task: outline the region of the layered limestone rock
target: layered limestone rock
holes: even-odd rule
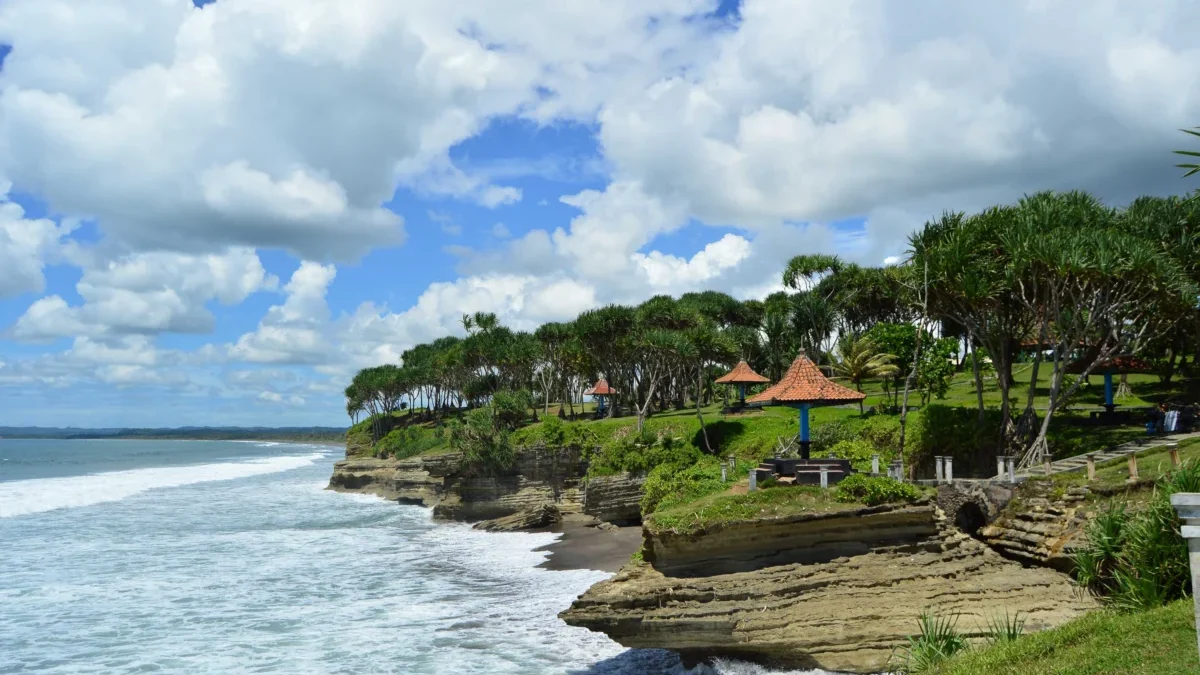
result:
[[[365,458],[353,458],[336,462],[329,486],[331,490],[374,494],[387,499],[434,508],[435,518],[470,522],[504,517],[550,504],[563,513],[577,513],[582,510],[583,498],[582,480],[587,468],[580,449],[536,447],[522,450],[511,468],[497,474],[463,469],[462,454],[454,452],[419,456],[400,460]]]
[[[1056,494],[1050,485],[1031,483],[1023,485],[1017,499],[1006,508],[993,523],[981,529],[979,533],[981,539],[1006,557],[1026,564],[1048,567],[1069,573],[1074,567],[1072,555],[1077,548],[1085,543],[1085,533],[1091,510],[1086,499],[1090,489],[1083,487],[1074,487]]]
[[[719,573],[731,563],[720,563],[705,573],[698,558],[686,566],[693,576],[669,576],[648,563],[629,564],[614,578],[593,586],[560,616],[566,623],[602,632],[626,647],[675,649],[690,661],[717,656],[735,657],[778,666],[867,673],[887,670],[889,658],[917,629],[917,617],[925,610],[960,615],[957,629],[968,634],[982,634],[989,619],[1020,612],[1030,632],[1058,625],[1096,607],[1094,600],[1075,592],[1068,577],[1047,568],[1025,568],[998,555],[983,544],[946,525],[940,511],[929,506],[859,514],[857,521],[844,517],[789,522],[794,538],[763,538],[760,552],[753,554],[754,536],[738,537],[737,556],[725,560],[752,558],[760,563],[780,559],[806,528],[813,528],[813,545],[822,546],[816,532],[835,537],[828,525],[838,521],[851,533],[865,529],[869,550],[822,562],[764,566],[749,572]],[[894,519],[901,544],[886,544],[885,519]],[[681,545],[658,544],[647,530],[647,550],[684,550]],[[772,523],[744,523],[747,531],[768,532]],[[846,534],[836,536],[839,542],[849,541]],[[920,518],[928,519],[928,525],[917,525]]]
[[[641,524],[641,512],[640,503],[643,493],[644,477],[625,473],[611,476],[589,477],[584,491],[583,512],[602,521],[622,525]]]
[[[549,503],[555,504],[562,513],[577,513],[581,511],[583,499],[582,482],[587,466],[578,447],[536,447],[520,451],[513,466],[498,474],[474,473],[456,473],[447,477],[445,490],[442,497],[434,507],[434,517],[452,520],[474,521],[498,518]]]
[[[448,453],[440,455],[422,456],[400,460],[367,458],[352,458],[335,463],[329,486],[333,490],[377,495],[385,499],[430,507],[438,503],[444,493],[446,477],[457,471],[461,461],[461,453]]]
[[[474,525],[475,529],[494,532],[506,532],[539,529],[550,527],[561,522],[561,514],[556,506],[548,502],[539,506],[523,510],[508,516],[479,522]]]
[[[678,534],[671,531],[659,532],[647,537],[643,552],[644,559],[666,576],[703,576],[750,571],[766,567],[796,563],[806,564],[825,562],[838,558],[864,554],[882,545],[916,542],[937,534],[932,504],[905,507],[887,505],[832,513],[802,514],[744,523],[718,524],[698,533]]]

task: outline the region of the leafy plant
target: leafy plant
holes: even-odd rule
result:
[[[835,499],[840,502],[857,502],[871,506],[888,503],[910,502],[919,498],[922,494],[917,487],[885,476],[874,476],[858,473],[847,477],[838,483],[835,489]]]
[[[488,473],[497,473],[511,468],[515,461],[515,451],[510,440],[510,431],[499,424],[499,417],[490,405],[469,411],[461,421],[455,420],[448,427],[449,444],[453,448],[463,453],[463,464],[467,471],[481,470]]]
[[[938,615],[925,611],[918,618],[919,634],[908,638],[908,645],[900,652],[900,661],[897,665],[901,673],[928,673],[937,665],[968,648],[967,640],[957,630],[958,615],[946,616]]]
[[[1200,464],[1194,460],[1186,463],[1180,469],[1161,478],[1149,503],[1144,510],[1131,513],[1122,505],[1112,506],[1095,517],[1086,530],[1087,544],[1073,555],[1078,582],[1116,609],[1123,611],[1140,611],[1160,606],[1191,593],[1187,546],[1179,531],[1180,522],[1169,500],[1170,495],[1179,491],[1200,490]]]
[[[871,467],[872,455],[880,454],[881,466],[886,466],[891,459],[893,452],[882,453],[867,440],[859,440],[846,440],[840,441],[827,450],[813,453],[814,457],[829,457],[850,460],[852,467],[858,471],[869,471]]]
[[[1012,642],[1023,635],[1026,620],[1019,612],[1010,616],[1006,610],[1004,615],[987,620],[987,634],[989,639],[993,644],[1003,642]]]

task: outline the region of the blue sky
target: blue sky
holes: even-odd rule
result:
[[[345,419],[340,391],[356,368],[392,360],[414,343],[456,331],[462,312],[493,311],[511,325],[526,329],[601,304],[708,288],[756,298],[778,289],[781,266],[797,253],[829,252],[869,265],[903,253],[906,234],[945,209],[974,210],[1040,189],[1084,188],[1116,204],[1142,193],[1175,194],[1189,189],[1172,167],[1177,131],[1200,118],[1200,90],[1191,41],[1200,9],[1182,5],[1147,13],[1135,2],[1037,7],[975,7],[930,0],[902,13],[892,5],[692,0],[535,3],[504,9],[493,3],[363,2],[350,9],[306,0],[284,6],[243,0],[145,5],[128,0],[6,0],[1,11],[0,68],[0,425],[153,426],[248,424],[340,424]]]

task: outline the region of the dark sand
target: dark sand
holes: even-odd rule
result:
[[[642,546],[642,528],[638,526],[607,529],[595,527],[596,521],[590,518],[568,515],[554,531],[562,533],[562,537],[556,542],[537,550],[548,551],[552,555],[538,567],[554,570],[588,569],[614,573],[629,562],[631,555]]]

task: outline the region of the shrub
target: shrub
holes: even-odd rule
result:
[[[1190,594],[1190,577],[1187,546],[1180,533],[1180,522],[1168,499],[1175,492],[1200,490],[1200,464],[1193,459],[1176,471],[1161,477],[1148,506],[1142,511],[1131,513],[1122,505],[1113,505],[1095,517],[1086,530],[1086,545],[1074,553],[1077,581],[1116,609],[1126,611],[1140,611],[1154,608]]]
[[[860,438],[874,446],[876,450],[882,453],[894,454],[899,445],[899,436],[900,426],[898,417],[876,415],[867,418],[858,434]]]
[[[915,486],[884,476],[871,476],[859,473],[848,476],[838,483],[835,490],[835,500],[842,502],[857,502],[872,506],[880,504],[914,501],[922,495]]]
[[[865,440],[844,440],[837,443],[827,451],[812,453],[817,457],[830,457],[850,460],[852,467],[859,471],[870,471],[872,455],[881,454],[881,464],[885,467],[892,453],[882,453],[873,445]]]
[[[496,392],[493,396],[491,404],[500,427],[510,430],[516,429],[528,419],[528,414],[533,405],[531,394],[526,390],[503,390]]]
[[[555,447],[578,446],[588,447],[596,444],[597,440],[596,433],[584,425],[568,423],[557,417],[551,416],[545,416],[536,428],[537,435],[534,440],[539,439],[548,446]]]
[[[810,448],[815,453],[828,451],[839,442],[857,439],[858,434],[852,427],[841,420],[813,426],[810,433]]]
[[[410,426],[393,429],[375,445],[375,454],[379,457],[393,457],[397,459],[402,459],[415,456],[442,444],[441,435],[435,430],[427,429],[417,426]]]
[[[720,461],[713,457],[707,456],[685,468],[673,463],[659,465],[650,471],[644,484],[641,503],[642,513],[648,514],[660,509],[665,509],[679,504],[686,503],[728,488],[730,483],[723,483],[720,479]]]
[[[614,439],[600,448],[590,460],[589,475],[610,475],[622,472],[644,474],[661,465],[671,465],[681,470],[696,463],[700,458],[706,456],[696,447],[668,433],[658,436],[648,430],[644,430],[641,434],[631,433],[622,437]]]
[[[495,410],[490,405],[467,412],[462,421],[453,421],[448,428],[449,443],[451,447],[462,452],[464,468],[467,472],[481,470],[490,473],[496,473],[510,468],[515,462],[515,452],[510,440],[510,431],[501,426]]]

